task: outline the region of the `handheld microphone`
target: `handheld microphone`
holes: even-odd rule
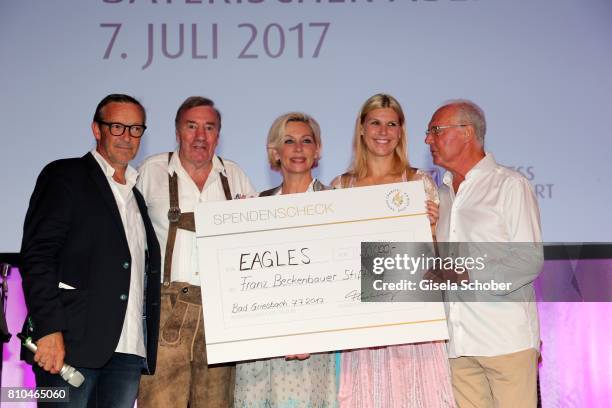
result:
[[[59,375],[67,382],[71,385],[78,388],[84,381],[84,376],[76,369],[68,364],[64,364],[60,370]],[[16,336],[21,339],[23,346],[32,352],[36,354],[37,348],[36,344],[32,342],[31,338],[20,333]]]

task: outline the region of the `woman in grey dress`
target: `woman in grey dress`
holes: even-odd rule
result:
[[[336,406],[335,358],[333,353],[304,354],[238,363],[236,369],[235,404],[236,408],[277,408],[281,407],[302,408],[318,407],[323,408]],[[304,113],[292,112],[281,116],[275,120],[268,134],[267,145],[269,163],[272,169],[280,172],[283,177],[282,185],[262,192],[258,196],[267,196],[318,191],[329,189],[311,175],[312,168],[316,167],[321,151],[321,141],[319,124],[312,118]]]

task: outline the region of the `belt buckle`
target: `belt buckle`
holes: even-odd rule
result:
[[[171,223],[175,223],[179,221],[181,215],[181,211],[179,207],[170,207],[167,214],[168,218],[168,219]]]

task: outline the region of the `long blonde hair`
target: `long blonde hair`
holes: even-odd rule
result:
[[[353,140],[353,158],[348,172],[359,179],[365,177],[367,173],[367,148],[363,139],[363,127],[366,116],[373,110],[387,108],[393,109],[398,115],[401,127],[401,132],[399,142],[394,151],[394,172],[398,173],[406,170],[409,166],[407,155],[407,147],[405,117],[401,105],[393,96],[383,93],[374,95],[366,100],[361,109],[356,121]]]

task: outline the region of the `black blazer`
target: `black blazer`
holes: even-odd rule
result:
[[[30,334],[34,340],[53,332],[63,331],[67,363],[78,367],[99,368],[109,360],[118,344],[126,311],[131,271],[131,259],[126,236],[115,199],[107,179],[92,154],[88,153],[81,158],[58,160],[47,165],[39,176],[26,214],[21,251],[22,263],[21,271],[25,298],[33,330]],[[160,306],[160,248],[142,196],[135,187],[133,191],[144,223],[147,239],[147,258],[145,276],[145,297],[147,366],[146,373],[154,373],[156,359]],[[71,286],[74,290],[58,289],[59,281]]]

